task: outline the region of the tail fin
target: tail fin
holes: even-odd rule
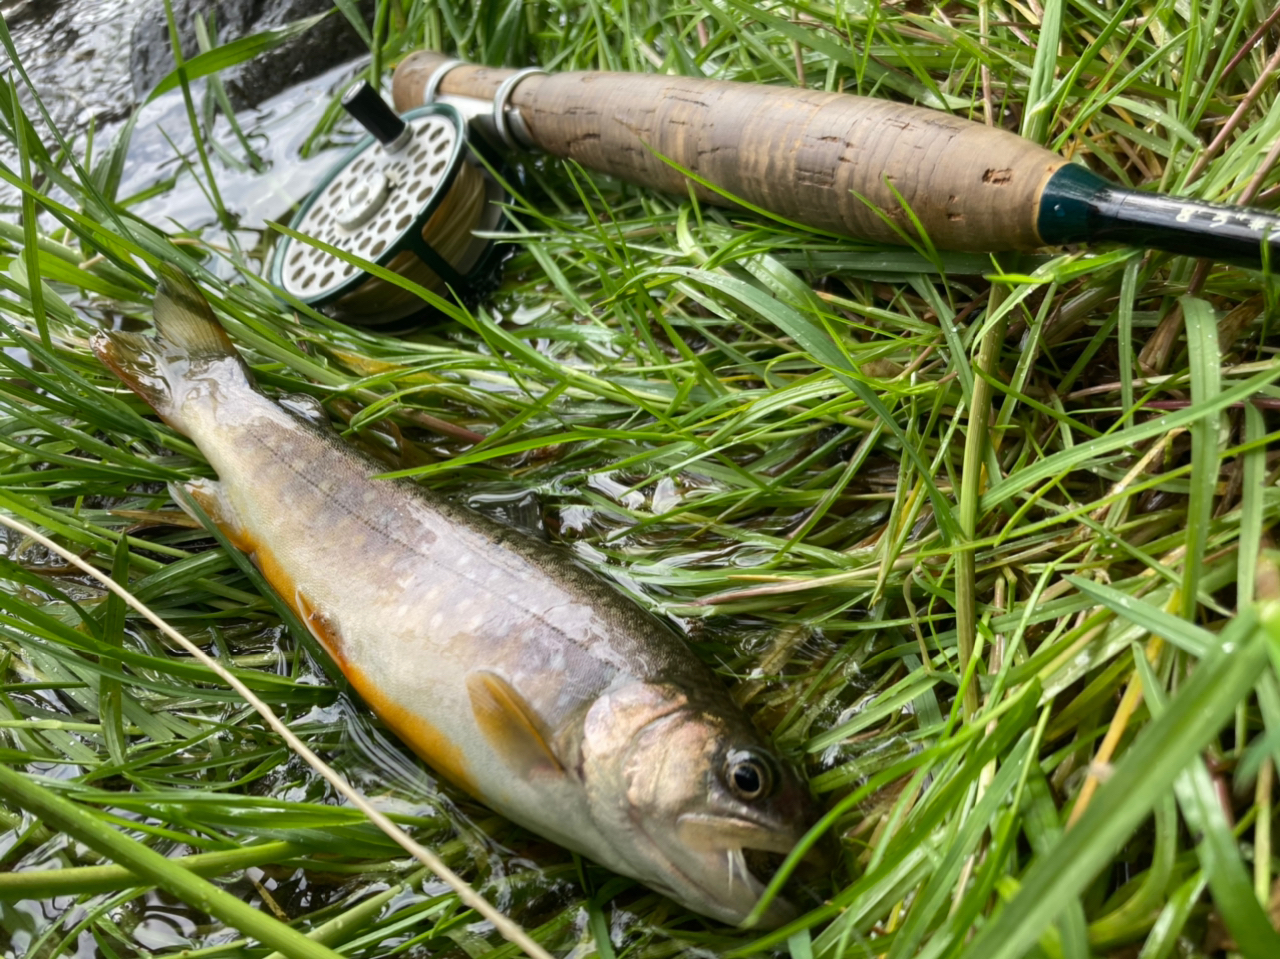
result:
[[[251,384],[250,373],[197,285],[180,270],[167,265],[161,267],[161,278],[153,304],[153,314],[158,337],[152,338],[139,334],[114,331],[96,333],[90,341],[94,352],[126,385],[145,400],[165,422],[182,432],[188,432],[182,421],[181,408],[189,384],[197,378],[207,382]]]
[[[234,344],[220,324],[199,287],[182,271],[167,264],[160,267],[161,279],[153,304],[153,316],[160,339],[178,348],[191,359],[238,356]]]

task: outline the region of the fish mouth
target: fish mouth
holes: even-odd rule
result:
[[[803,834],[742,819],[687,813],[677,821],[677,836],[688,851],[700,853],[704,866],[696,877],[683,874],[711,901],[717,903],[723,920],[740,926],[759,903],[760,898]],[[797,910],[788,899],[779,894],[773,898],[753,927],[763,929],[779,926],[797,916]],[[812,856],[808,853],[802,863],[810,861]]]
[[[764,887],[768,884],[781,868],[787,857],[785,854],[766,850],[743,848],[741,852],[745,867],[753,878]]]
[[[773,881],[790,856],[794,848],[794,844],[784,851],[774,846],[767,848],[740,847],[736,852],[741,857],[745,874],[758,885],[760,894]],[[817,847],[812,847],[806,851],[793,866],[783,885],[783,889],[794,892],[796,883],[810,883],[819,880],[824,872],[829,872],[831,865],[830,857]]]

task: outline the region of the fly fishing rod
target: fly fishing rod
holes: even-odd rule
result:
[[[503,150],[537,149],[630,182],[676,194],[692,188],[705,202],[733,206],[731,198],[810,228],[878,242],[903,243],[921,227],[940,250],[989,252],[1107,240],[1257,267],[1280,262],[1280,216],[1270,212],[1121,188],[1017,135],[929,109],[845,94],[696,78],[599,72],[562,73],[488,68],[421,51],[401,61],[393,80],[394,111],[367,83],[355,87],[343,103],[369,133],[308,197],[273,253],[270,278],[288,295],[345,322],[386,328],[416,322],[433,311],[424,301],[358,267],[358,258],[372,261],[434,292],[474,302],[497,283],[502,257],[491,236],[505,224],[500,205],[508,196],[490,169],[503,169]]]
[[[686,177],[681,168],[741,201],[805,226],[862,239],[899,244],[914,233],[913,215],[939,249],[986,252],[1109,241],[1232,262],[1251,267],[1280,263],[1280,217],[1271,212],[1121,188],[1020,136],[938,111],[847,94],[665,75],[498,69],[463,63],[425,50],[408,56],[396,70],[393,86],[394,105],[403,112],[437,100],[461,107],[507,146],[541,151],[642,186],[678,194],[692,186],[702,201],[731,206],[723,195]]]

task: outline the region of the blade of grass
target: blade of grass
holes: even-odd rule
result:
[[[1191,424],[1192,450],[1191,490],[1186,519],[1187,534],[1182,592],[1182,615],[1188,619],[1194,618],[1199,600],[1199,582],[1219,473],[1218,435],[1220,415],[1208,414]],[[1186,296],[1180,298],[1185,324],[1190,362],[1192,408],[1205,408],[1220,392],[1220,356],[1216,320],[1209,304],[1198,297]]]
[[[0,763],[0,787],[10,799],[86,845],[115,860],[135,875],[164,889],[178,898],[210,914],[294,959],[337,959],[339,954],[308,939],[302,934],[104,823],[101,819],[80,806],[54,794],[16,771]]]
[[[417,843],[328,766],[291,731],[259,697],[217,661],[165,623],[110,578],[32,529],[0,514],[0,523],[40,543],[108,588],[229,685],[264,718],[267,723],[299,755],[387,835],[453,888],[461,900],[489,920],[507,939],[522,948],[531,959],[550,959],[549,954],[510,920],[481,897],[432,853]],[[153,880],[170,891],[209,890],[218,894],[213,900],[197,899],[194,904],[203,907],[215,900],[222,908],[224,896],[241,909],[232,909],[225,914],[241,916],[243,910],[262,915],[196,877],[175,879],[170,862],[141,845],[136,856],[125,860],[134,871]],[[130,842],[112,830],[107,830],[80,809],[31,786],[21,794],[28,802],[51,801],[44,809],[59,808],[61,827],[91,829],[94,843]],[[300,934],[262,936],[259,927],[249,926],[262,941],[292,955],[332,956],[327,948],[316,952],[299,951],[298,938],[310,949],[320,948]],[[25,782],[20,775],[0,767],[0,783]],[[157,876],[167,877],[163,882]]]

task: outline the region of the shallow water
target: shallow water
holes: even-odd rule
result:
[[[357,137],[349,123],[327,147],[308,158],[302,156],[302,147],[312,134],[333,94],[364,64],[360,61],[338,66],[239,115],[237,119],[266,168],[261,172],[223,162],[214,164],[216,180],[226,209],[236,218],[241,229],[255,232],[264,229],[268,221],[285,219],[293,207],[305,197]],[[196,150],[179,90],[171,92],[144,107],[131,142],[120,196],[133,196],[170,177],[176,179],[172,189],[132,206],[133,212],[146,221],[171,229],[198,230],[212,241],[217,222],[216,213],[196,181],[198,174],[182,162]],[[232,156],[244,160],[244,151],[221,116],[213,135]]]
[[[130,35],[144,7],[135,0],[20,0],[3,4],[2,9],[23,66],[41,100],[64,133],[83,132],[93,125],[100,130],[120,123],[128,116],[134,100],[129,74]],[[30,90],[20,91],[25,103],[34,103]]]
[[[216,213],[199,181],[204,179],[181,92],[175,89],[150,103],[137,103],[129,73],[130,37],[145,5],[134,0],[20,0],[2,6],[21,62],[33,85],[29,89],[15,76],[25,109],[34,118],[37,96],[65,138],[74,145],[78,158],[91,166],[107,145],[120,135],[136,106],[138,114],[128,148],[118,195],[127,201],[171,180],[173,186],[129,206],[138,217],[166,229],[200,231],[209,243],[225,240]],[[256,158],[249,158],[225,117],[218,115],[210,133],[216,146],[210,159],[225,207],[240,228],[239,242],[251,249],[268,221],[284,219],[358,136],[355,126],[347,121],[308,158],[301,155],[332,96],[366,61],[338,65],[236,116]],[[14,220],[18,192],[0,183],[0,216]],[[0,141],[0,160],[17,171],[19,158],[8,140]],[[192,86],[197,111],[202,113],[208,85],[198,80]],[[46,147],[56,149],[56,140],[45,132]]]

